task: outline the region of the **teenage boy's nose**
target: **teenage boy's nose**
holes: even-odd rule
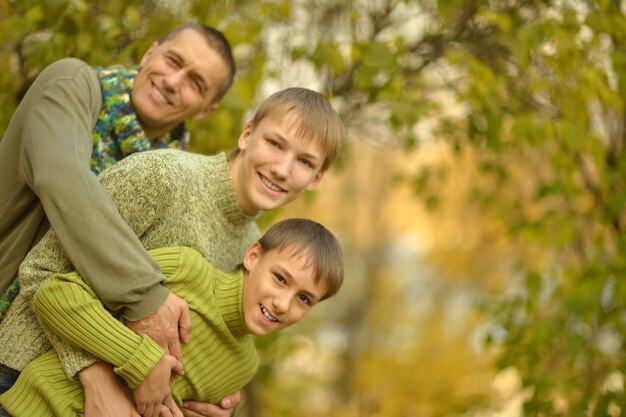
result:
[[[284,157],[274,162],[271,167],[272,173],[276,176],[280,178],[286,178],[291,171],[293,164],[292,158]]]

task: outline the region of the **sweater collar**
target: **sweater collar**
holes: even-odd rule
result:
[[[231,223],[235,225],[241,225],[255,221],[259,214],[249,215],[245,213],[238,200],[233,181],[228,169],[228,161],[225,153],[222,152],[216,156],[214,160],[217,165],[217,169],[211,171],[212,174],[217,174],[217,176],[213,176],[209,179],[211,186],[215,187],[215,193],[211,194],[215,196],[216,205],[223,214],[226,219]]]
[[[245,320],[243,310],[243,271],[241,270],[234,274],[217,274],[215,285],[215,298],[216,306],[228,328],[233,335],[238,338],[250,333],[245,324]]]

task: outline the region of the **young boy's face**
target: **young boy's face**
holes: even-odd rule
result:
[[[244,258],[244,266],[248,272],[244,279],[243,300],[243,307],[246,326],[252,334],[259,336],[283,329],[296,322],[306,315],[315,304],[320,301],[325,292],[321,284],[315,282],[315,275],[312,265],[307,265],[308,260],[307,254],[300,254],[294,255],[292,250],[288,247],[282,250],[274,249],[262,253],[259,243],[255,243],[248,250]]]
[[[238,141],[240,152],[233,162],[231,172],[240,203],[245,212],[249,214],[276,209],[294,200],[306,189],[313,189],[323,177],[322,167],[325,155],[320,145],[313,140],[298,133],[300,116],[295,112],[290,112],[279,118],[273,117],[263,119],[257,126],[253,126],[248,122]]]

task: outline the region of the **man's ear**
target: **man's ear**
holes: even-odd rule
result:
[[[259,242],[256,242],[250,246],[244,255],[243,264],[246,270],[250,271],[251,269],[259,258],[261,254],[261,246]]]
[[[319,172],[318,172],[313,180],[306,188],[309,191],[314,189],[319,183],[322,179],[325,171],[321,171]]]
[[[248,122],[247,122],[243,130],[238,139],[238,147],[241,151],[242,150],[246,148],[249,142],[253,130],[253,126],[251,121],[250,121]]]
[[[155,41],[156,42],[153,42],[149,49],[145,52],[140,62],[140,66],[143,66],[145,63],[150,57],[159,44]]]
[[[192,117],[193,120],[199,120],[205,117],[209,114],[213,112],[219,107],[219,103],[210,103]]]

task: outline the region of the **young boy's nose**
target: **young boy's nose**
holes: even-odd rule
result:
[[[281,295],[279,295],[274,297],[273,302],[273,307],[275,312],[278,313],[286,313],[289,309],[291,302],[291,298],[287,296]]]

